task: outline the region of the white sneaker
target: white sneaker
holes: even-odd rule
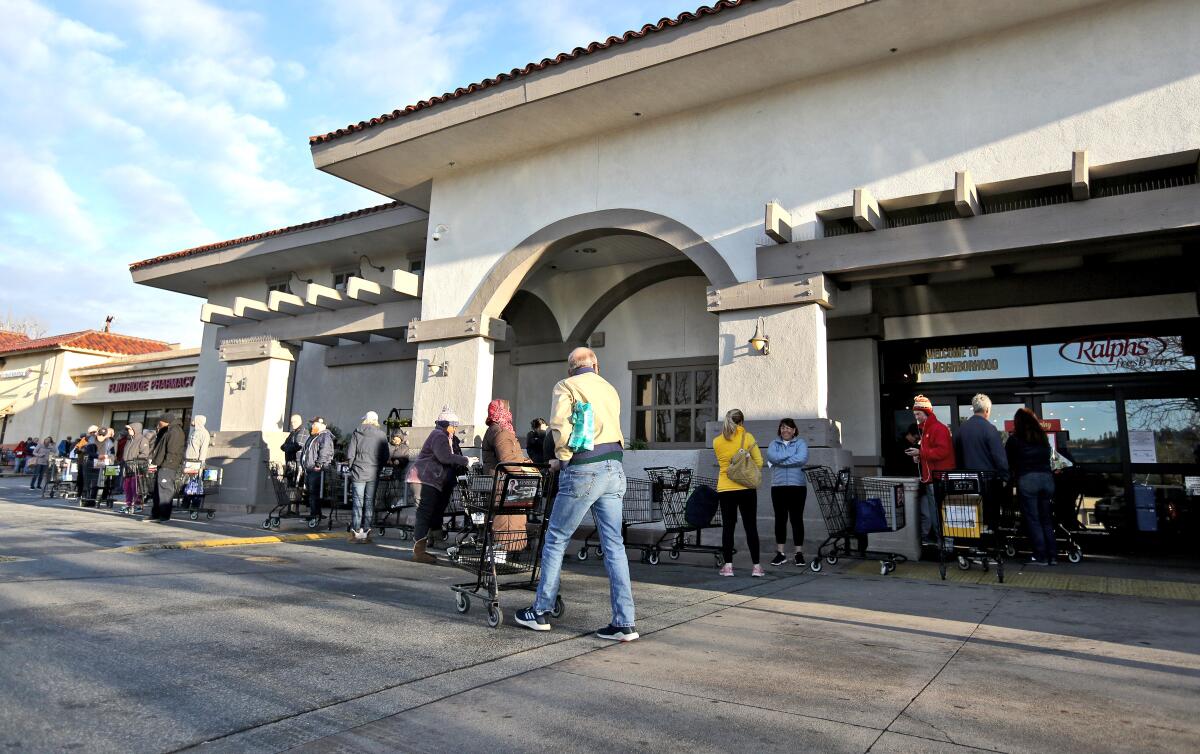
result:
[[[361,529],[354,531],[354,535],[357,541],[365,541],[367,537],[367,531]]]

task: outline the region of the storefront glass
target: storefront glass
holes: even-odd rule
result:
[[[1195,370],[1195,358],[1184,354],[1182,337],[1176,336],[1157,336],[1120,334],[1083,337],[1066,342],[1033,345],[1031,350],[1034,376],[1074,376],[1155,373]]]
[[[1130,457],[1132,463],[1158,463],[1181,464],[1200,463],[1200,399],[1194,398],[1166,398],[1131,400],[1125,401],[1125,416],[1129,433]]]
[[[1061,426],[1061,431],[1056,434],[1056,443],[1060,453],[1077,463],[1120,463],[1119,431],[1116,401],[1065,401],[1061,402],[1046,402],[1042,404],[1042,419],[1057,420]]]

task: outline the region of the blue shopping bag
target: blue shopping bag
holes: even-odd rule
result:
[[[855,521],[854,526],[856,534],[865,534],[892,531],[888,524],[881,498],[873,497],[855,501]]]

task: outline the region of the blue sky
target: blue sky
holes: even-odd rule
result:
[[[313,170],[307,138],[631,28],[698,7],[680,0],[514,0],[510,2],[386,0],[308,0],[301,2],[253,2],[238,0],[91,0],[84,2],[0,0],[0,282],[0,316],[36,317],[50,333],[101,327],[107,314],[115,314],[117,331],[197,345],[200,300],[132,285],[128,263],[167,252],[382,203],[384,198]]]

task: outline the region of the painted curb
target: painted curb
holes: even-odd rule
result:
[[[119,552],[139,552],[153,550],[175,550],[226,547],[325,540],[345,537],[343,533],[311,533],[272,535],[253,537],[232,537],[201,540],[140,544],[115,549]]]

